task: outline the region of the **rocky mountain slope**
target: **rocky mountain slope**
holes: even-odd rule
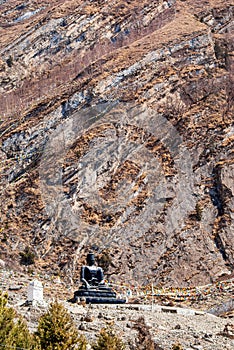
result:
[[[1,205],[1,258],[10,266],[20,268],[20,254],[29,246],[36,259],[33,269],[77,280],[86,252],[91,249],[107,262],[107,274],[111,279],[140,285],[150,283],[179,286],[205,284],[233,271],[234,258],[233,213],[233,59],[233,2],[216,0],[204,1],[109,1],[0,1],[0,102],[1,174],[0,183]]]

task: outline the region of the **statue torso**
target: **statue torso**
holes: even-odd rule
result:
[[[86,278],[84,279],[89,283],[94,285],[97,284],[103,280],[103,272],[101,267],[98,267],[94,265],[90,266],[83,266],[82,269],[82,278]]]

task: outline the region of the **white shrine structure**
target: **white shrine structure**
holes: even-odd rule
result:
[[[30,283],[28,289],[28,295],[27,302],[31,302],[34,307],[37,303],[38,304],[44,305],[45,303],[43,299],[43,287],[42,282],[38,281],[39,280],[35,280],[31,282]]]

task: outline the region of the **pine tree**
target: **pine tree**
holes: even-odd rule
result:
[[[32,337],[24,321],[20,318],[16,319],[16,311],[12,308],[7,306],[7,301],[8,299],[7,294],[0,293],[0,344],[5,347],[13,350],[19,348],[32,349]]]
[[[14,326],[8,335],[7,339],[6,340],[6,349],[16,349],[20,348],[27,349],[29,350],[33,348],[34,350],[32,339],[33,341],[32,336],[29,332],[28,328],[25,322],[21,319],[19,319],[14,325]]]
[[[97,343],[92,345],[93,350],[124,350],[125,348],[125,346],[121,339],[117,337],[113,330],[114,329],[110,326],[107,327],[102,329],[101,328],[100,334],[98,338]]]
[[[14,325],[14,322],[13,322],[15,315],[15,311],[11,308],[9,308],[5,305],[7,305],[7,294],[2,294],[1,292],[0,297],[0,343],[5,345],[5,342],[7,337],[11,330]]]
[[[78,334],[78,332],[71,317],[65,308],[61,304],[56,301],[50,305],[47,313],[41,316],[39,320],[38,330],[35,334],[35,337],[40,345],[42,350],[70,350],[74,349],[81,350],[86,350],[87,343],[84,337]]]

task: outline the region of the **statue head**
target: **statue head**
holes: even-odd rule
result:
[[[88,265],[90,266],[94,265],[95,261],[95,258],[94,253],[88,253],[87,256],[86,260]]]

